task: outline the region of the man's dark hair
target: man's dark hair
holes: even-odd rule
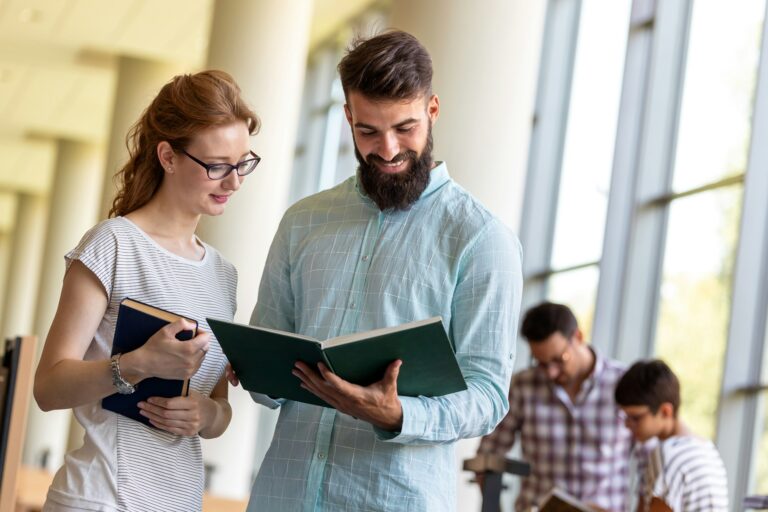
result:
[[[561,333],[564,337],[569,338],[572,336],[578,327],[577,321],[571,310],[565,305],[548,302],[544,302],[528,310],[523,319],[521,329],[521,333],[529,342],[533,343],[542,342],[556,332]]]
[[[432,91],[432,64],[430,55],[421,43],[412,35],[402,31],[392,30],[368,39],[359,39],[355,40],[337,67],[346,98],[353,90],[370,99],[412,99],[424,94],[429,97]]]
[[[661,405],[667,402],[672,404],[675,417],[680,405],[680,392],[679,381],[667,364],[660,360],[645,360],[637,362],[630,367],[619,381],[615,389],[614,396],[616,403],[622,406],[632,406],[643,405],[648,406],[652,413],[656,413]]]

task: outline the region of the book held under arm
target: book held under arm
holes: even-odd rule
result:
[[[403,361],[397,383],[399,395],[436,397],[468,389],[452,347],[439,316],[428,319],[407,323],[402,325],[333,338],[322,342],[313,338],[292,333],[208,318],[208,323],[244,388],[250,391],[276,397],[329,407],[323,400],[300,387],[300,380],[291,373],[297,360],[316,368],[317,363],[322,362],[341,378],[355,384],[366,386],[381,380],[389,364],[398,359]]]
[[[197,333],[197,322],[179,315],[126,297],[120,302],[111,355],[122,354],[138,349],[147,342],[149,338],[166,325],[183,318],[194,324],[196,329],[178,332],[176,338],[182,341],[192,339]],[[137,404],[151,397],[165,397],[188,396],[188,380],[163,379],[154,376],[140,381],[132,394],[113,394],[101,400],[103,408],[123,415],[150,426],[149,419],[141,415]]]

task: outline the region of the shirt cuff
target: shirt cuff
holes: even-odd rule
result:
[[[407,397],[401,396],[400,399],[403,415],[403,423],[400,432],[393,432],[374,427],[374,431],[378,439],[386,442],[403,443],[407,443],[423,439],[427,428],[427,423],[428,417],[426,409],[421,399],[417,397]]]
[[[274,399],[266,395],[258,393],[253,392],[249,392],[250,395],[253,401],[257,403],[265,406],[271,409],[277,409],[284,403],[285,399]]]

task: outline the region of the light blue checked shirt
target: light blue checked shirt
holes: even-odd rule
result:
[[[323,339],[442,315],[469,390],[435,398],[402,396],[403,429],[396,433],[382,431],[335,410],[291,401],[275,401],[263,395],[253,395],[256,402],[281,409],[275,435],[252,488],[248,511],[448,511],[456,509],[457,464],[453,442],[489,433],[506,414],[522,288],[521,251],[518,239],[451,178],[443,162],[431,171],[430,184],[410,210],[383,213],[359,188],[356,177],[298,202],[285,213],[270,249],[251,323]]]

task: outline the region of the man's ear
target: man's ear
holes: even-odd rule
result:
[[[582,331],[577,327],[571,336],[571,340],[576,342],[580,344],[584,344],[584,336]]]
[[[439,99],[437,95],[433,94],[428,101],[427,108],[427,113],[430,120],[433,125],[436,122],[439,116],[440,107],[439,103]]]
[[[346,118],[351,128],[353,125],[353,120],[352,116],[351,111],[347,103],[345,103],[344,106],[344,110]]]
[[[669,402],[664,402],[660,405],[658,413],[665,418],[674,418],[675,412],[673,404]]]
[[[173,173],[174,160],[176,155],[171,146],[167,141],[160,141],[157,146],[157,153],[158,159],[161,165],[166,172]]]

